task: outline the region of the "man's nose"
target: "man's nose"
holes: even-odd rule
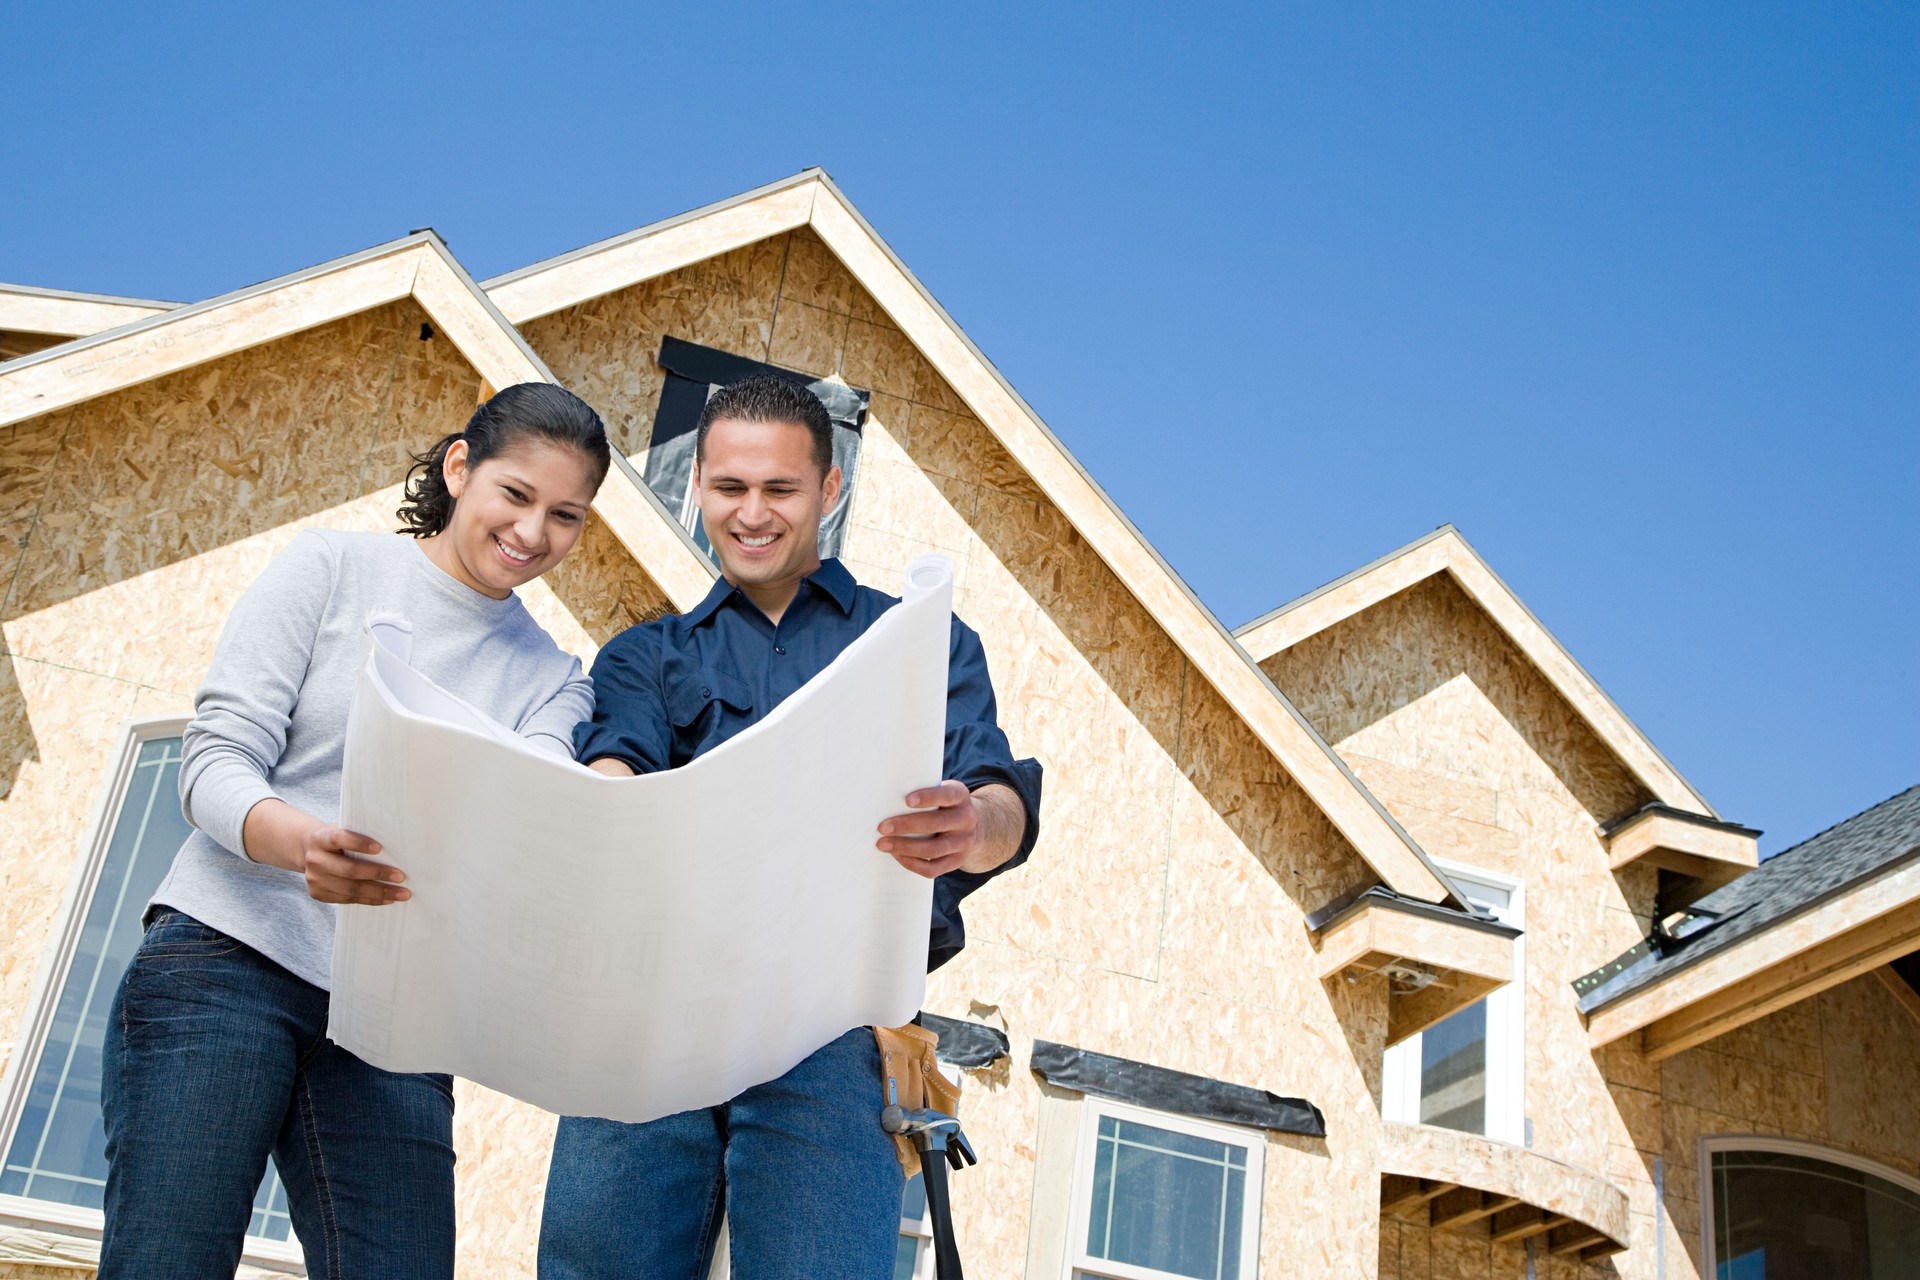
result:
[[[763,495],[757,490],[749,490],[739,509],[739,516],[743,523],[750,525],[758,525],[767,518],[768,508]]]

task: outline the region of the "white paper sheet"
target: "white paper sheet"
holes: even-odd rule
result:
[[[341,822],[382,842],[385,857],[406,870],[412,899],[399,905],[342,908],[333,959],[330,1038],[377,1067],[458,1074],[554,1112],[640,1121],[723,1101],[782,1074],[837,1035],[862,1024],[899,1025],[915,1015],[923,996],[932,885],[875,848],[878,822],[905,809],[904,796],[942,777],[952,566],[942,557],[922,557],[909,568],[902,600],[823,671],[753,727],[682,769],[618,780],[539,752],[409,667],[406,624],[375,620],[373,648],[355,694],[345,749]]]

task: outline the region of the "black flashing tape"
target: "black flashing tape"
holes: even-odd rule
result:
[[[857,432],[862,429],[871,397],[869,392],[665,335],[656,361],[664,370],[702,386],[700,403],[704,404],[706,386],[727,384],[755,374],[773,374],[811,389],[820,396],[835,421]]]
[[[1304,1099],[1283,1097],[1258,1088],[1224,1082],[1045,1041],[1036,1040],[1029,1066],[1049,1084],[1165,1112],[1317,1138],[1326,1137],[1324,1116],[1315,1105]]]
[[[940,1037],[937,1056],[940,1060],[965,1069],[975,1069],[987,1067],[996,1060],[1010,1055],[1010,1042],[1005,1033],[980,1023],[924,1013],[920,1017],[920,1024]]]

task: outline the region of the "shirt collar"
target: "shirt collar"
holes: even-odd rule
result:
[[[851,614],[856,598],[857,584],[852,575],[836,557],[823,560],[822,566],[806,579],[831,599],[839,608],[843,614]]]
[[[835,603],[843,614],[851,615],[858,585],[852,575],[837,558],[829,558],[815,571],[802,580],[802,585],[811,584]],[[701,602],[683,616],[688,626],[700,626],[739,589],[725,578],[720,577]]]

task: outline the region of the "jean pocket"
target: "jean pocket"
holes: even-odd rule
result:
[[[183,913],[173,910],[166,910],[156,915],[133,959],[135,964],[148,960],[171,958],[209,958],[227,955],[239,950],[243,944],[230,936]]]

